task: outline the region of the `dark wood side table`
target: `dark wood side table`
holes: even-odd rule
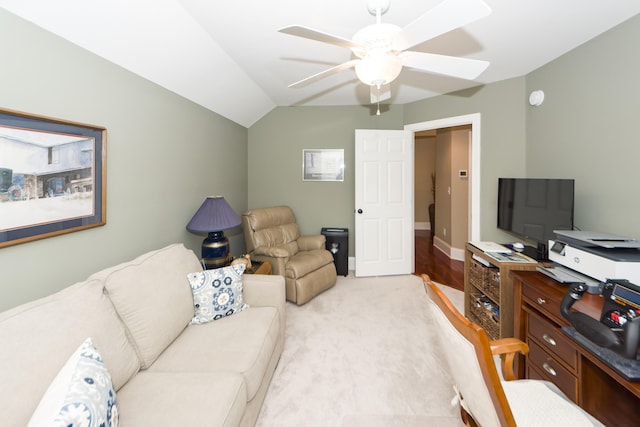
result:
[[[245,270],[245,274],[255,274],[272,275],[272,264],[268,261],[252,261],[252,268]]]
[[[511,275],[513,279],[514,311],[514,331],[516,337],[528,343],[530,348],[528,356],[519,360],[518,373],[520,378],[544,379],[553,382],[571,399],[606,425],[611,426],[637,426],[640,413],[640,382],[631,382],[622,376],[583,347],[564,334],[560,328],[571,324],[560,314],[560,302],[569,288],[536,271],[512,271]],[[575,303],[573,308],[599,320],[603,304],[602,296],[585,293],[582,299]]]

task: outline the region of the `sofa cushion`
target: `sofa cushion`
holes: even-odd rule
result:
[[[297,240],[300,235],[294,214],[290,207],[286,206],[276,206],[278,207],[262,208],[250,210],[243,213],[242,217],[245,240],[248,252],[252,252],[255,248],[263,246],[265,247],[282,245]]]
[[[257,255],[287,259],[292,256],[296,254],[299,250],[298,246],[297,241],[293,241],[288,243],[277,246],[260,246],[256,247],[252,254]]]
[[[119,426],[117,399],[110,375],[98,351],[93,344],[91,338],[87,338],[70,357],[49,387],[40,402],[27,427],[74,426],[99,427],[115,427]]]
[[[154,372],[210,372],[229,371],[242,374],[247,384],[247,401],[252,399],[259,387],[265,375],[269,361],[275,350],[280,332],[280,318],[277,309],[273,307],[252,307],[232,316],[228,316],[216,321],[202,325],[190,325],[156,361],[148,370]]]
[[[287,297],[298,305],[301,305],[309,301],[315,296],[335,285],[337,276],[334,263],[329,263],[311,273],[297,279],[286,277]]]
[[[192,293],[186,278],[188,274],[202,269],[200,262],[192,251],[188,250],[181,244],[175,244],[142,255],[132,261],[123,263],[92,275],[91,278],[103,280],[107,292],[117,311],[127,328],[143,368],[149,367],[158,356],[182,331],[191,320],[194,313]]]
[[[326,237],[321,234],[319,235],[310,235],[300,236],[297,241],[299,250],[304,251],[312,250],[317,249],[325,249]]]
[[[565,396],[559,388],[549,381],[526,380],[502,381],[502,385],[511,410],[518,426],[605,426]]]
[[[128,340],[124,329],[109,299],[104,295],[102,283],[96,279],[71,286],[55,294],[20,306],[0,314],[0,402],[0,410],[3,425],[26,425],[41,398],[56,375],[80,343],[88,337],[92,337],[94,345],[99,349],[112,378],[116,391],[138,371],[140,364],[135,352]]]
[[[142,427],[148,426],[161,427],[191,426],[216,427],[240,425],[246,406],[246,389],[242,376],[236,373],[227,372],[205,373],[187,373],[142,371],[137,375],[118,392],[121,426]]]
[[[304,251],[299,252],[289,260],[286,265],[285,276],[291,278],[300,278],[328,264],[333,263],[333,258],[331,253],[324,249],[314,249],[316,250]]]
[[[274,246],[278,246],[297,241],[299,234],[300,236],[298,227],[296,223],[292,223],[274,227],[273,227],[257,231],[254,232],[255,247],[268,246],[266,247]]]
[[[190,324],[202,324],[243,311],[248,306],[244,303],[243,294],[243,273],[246,267],[245,263],[226,267],[192,273],[187,276],[192,291],[195,313]]]

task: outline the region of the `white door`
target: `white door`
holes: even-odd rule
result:
[[[413,163],[414,140],[412,131],[368,130],[356,130],[355,137],[355,256],[355,276],[376,276],[410,274],[414,271],[414,243],[413,182],[414,176]]]

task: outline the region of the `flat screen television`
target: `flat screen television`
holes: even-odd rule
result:
[[[548,241],[556,238],[554,230],[572,230],[574,213],[574,189],[575,183],[573,179],[504,178],[499,178],[498,189],[498,205],[497,228],[537,243],[537,247],[525,246],[525,254],[537,260],[544,260],[548,258],[547,249]]]

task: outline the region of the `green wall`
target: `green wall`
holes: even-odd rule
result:
[[[355,190],[354,169],[355,129],[403,129],[402,106],[394,106],[377,117],[369,107],[351,106],[347,107],[280,107],[273,110],[249,129],[249,155],[248,160],[249,190],[249,208],[283,205],[289,205],[294,212],[302,234],[319,234],[323,226],[348,228],[350,232],[349,241],[349,255],[354,255],[354,228]],[[343,182],[311,182],[302,180],[302,149],[326,148],[344,149],[345,161],[345,178]]]
[[[640,129],[637,125],[640,94],[640,57],[637,53],[636,41],[640,39],[640,17],[637,16],[527,75],[399,106],[377,117],[362,107],[295,107],[274,109],[249,130],[249,205],[253,207],[275,204],[291,204],[305,232],[317,232],[322,225],[348,226],[353,236],[354,185],[353,180],[353,128],[368,128],[400,129],[405,125],[476,113],[481,113],[480,206],[480,239],[508,242],[516,237],[496,229],[497,181],[500,176],[525,177],[572,177],[576,179],[576,225],[582,229],[629,235],[640,238],[640,224],[634,217],[640,210],[640,198],[635,196],[640,177],[637,163],[640,156]],[[345,148],[347,171],[345,183],[305,183],[300,180],[301,149],[314,148]],[[528,103],[529,92],[538,89],[544,90],[547,98],[541,107],[531,107]],[[352,237],[349,255],[354,256]]]
[[[525,108],[523,100],[525,96],[525,77],[520,77],[473,88],[450,94],[436,97],[405,105],[404,118],[405,124],[410,124],[476,113],[481,113],[480,192],[480,237],[485,240],[506,241],[514,237],[508,236],[496,229],[497,182],[499,176],[525,176]]]
[[[351,234],[349,255],[354,256],[354,129],[402,129],[404,125],[475,113],[481,113],[480,235],[483,240],[507,241],[514,238],[495,229],[498,176],[541,176],[576,177],[576,223],[582,229],[640,236],[640,224],[633,220],[640,204],[635,194],[639,180],[640,130],[636,124],[638,113],[640,59],[634,42],[640,39],[640,16],[632,19],[528,75],[388,109],[378,117],[370,107],[279,107],[247,129],[157,86],[0,9],[0,50],[3,54],[0,84],[0,107],[107,127],[107,226],[0,249],[0,310],[42,296],[85,278],[94,271],[172,242],[182,242],[198,252],[202,237],[188,233],[183,227],[207,195],[224,195],[238,213],[253,207],[287,204],[295,210],[303,234],[318,233],[322,226],[349,227]],[[345,148],[345,182],[303,182],[301,176],[303,148]],[[228,231],[234,255],[244,252],[244,243],[239,229]],[[544,105],[535,108],[527,105],[528,94],[536,88],[546,92]]]
[[[0,9],[0,50],[2,57],[0,72],[0,107],[100,126],[107,127],[107,224],[101,227],[0,249],[0,310],[46,295],[81,280],[98,270],[174,242],[181,242],[198,253],[203,237],[186,232],[185,226],[207,195],[223,195],[239,214],[246,208],[247,170],[247,129],[219,116]],[[233,253],[244,250],[244,242],[238,228],[229,233]]]
[[[582,230],[606,232],[640,238],[640,223],[637,219],[640,208],[638,189],[640,181],[640,56],[637,51],[640,38],[640,14],[619,26],[550,63],[527,76],[527,93],[542,89],[545,93],[544,103],[538,107],[527,106],[527,170],[530,176],[572,178],[576,180],[575,224]]]
[[[293,208],[303,233],[318,233],[322,226],[348,227],[350,231],[350,256],[354,256],[354,213],[355,183],[353,174],[354,162],[354,129],[402,129],[404,125],[480,112],[482,116],[481,191],[481,235],[487,239],[504,240],[509,238],[495,228],[498,176],[525,176],[525,79],[521,77],[401,106],[396,106],[376,117],[368,107],[282,107],[274,109],[249,129],[249,208],[285,204]],[[303,148],[344,148],[346,169],[344,182],[304,182],[301,178],[302,152]]]

